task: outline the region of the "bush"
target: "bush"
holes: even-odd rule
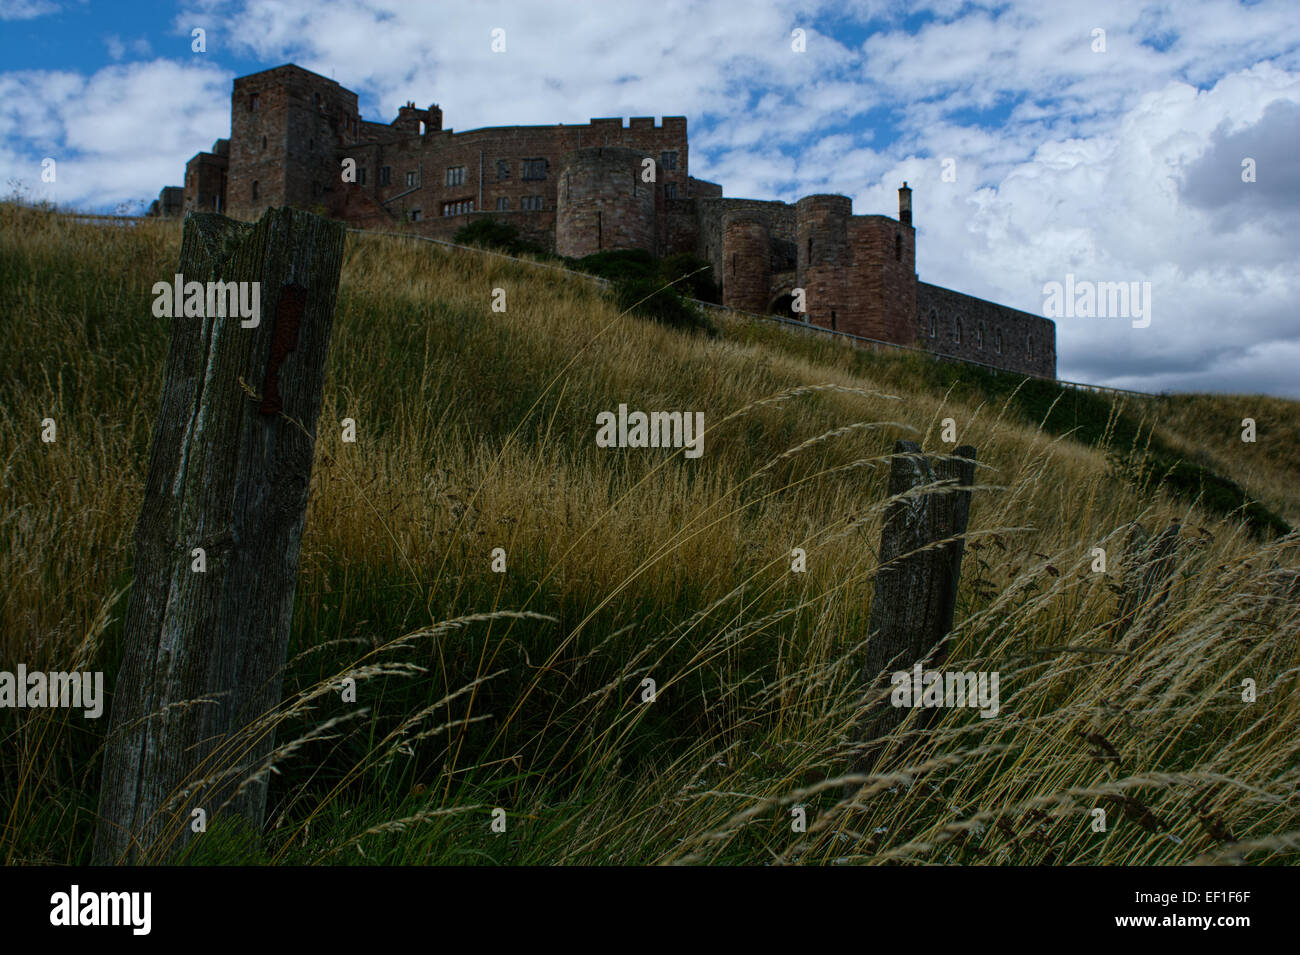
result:
[[[453,242],[459,244],[499,250],[511,255],[528,254],[542,256],[547,256],[546,251],[541,245],[523,238],[517,226],[496,220],[490,216],[473,221],[457,230],[453,237]]]
[[[660,263],[659,276],[664,284],[675,283],[674,288],[682,295],[715,304],[720,304],[720,292],[713,276],[711,264],[689,253],[678,253],[667,257]]]
[[[603,251],[577,259],[570,260],[571,267],[615,282],[638,279],[650,280],[656,278],[659,270],[657,261],[653,255],[645,250],[631,249]]]
[[[714,324],[672,288],[653,278],[630,278],[614,282],[614,291],[617,307],[621,310],[647,318],[678,329],[702,331],[712,336],[718,334]]]

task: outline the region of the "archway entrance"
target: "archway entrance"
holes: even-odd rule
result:
[[[794,297],[789,293],[785,293],[775,298],[771,303],[769,307],[769,314],[778,315],[787,319],[799,321],[806,321],[806,315],[796,315],[793,311]]]

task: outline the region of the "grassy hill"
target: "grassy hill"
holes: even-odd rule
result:
[[[718,337],[684,333],[619,311],[605,288],[531,263],[400,239],[349,235],[319,430],[265,840],[219,825],[191,845],[190,862],[359,863],[1070,863],[1294,862],[1300,831],[1298,543],[1300,405],[1267,397],[1185,396],[1108,398],[894,353],[863,351],[759,322],[717,317]],[[151,317],[151,285],[176,271],[180,224],[98,229],[6,204],[0,207],[0,448],[4,470],[0,499],[0,669],[104,669],[110,687],[120,659],[132,550],[170,320]],[[856,714],[891,446],[904,436],[939,454],[945,417],[981,461],[947,669],[998,671],[1002,712],[989,721],[968,710],[943,710],[904,758],[853,775]],[[60,711],[0,710],[0,853],[7,862],[87,862],[106,721]],[[1139,639],[1113,634],[1130,524],[1158,530],[1178,519],[1185,538],[1166,614]],[[597,412],[629,409],[704,411],[707,431],[698,460],[672,451],[599,449],[594,440]],[[359,680],[357,703],[342,703],[336,685],[348,674]],[[1244,416],[1258,420],[1258,443],[1239,441]],[[505,835],[488,830],[492,807],[508,811]],[[794,547],[807,550],[807,572],[790,572]],[[341,442],[340,420],[355,419],[357,442]],[[807,832],[792,831],[793,807],[806,807]],[[506,289],[507,312],[491,311],[492,289]],[[56,420],[57,441],[41,443],[42,419]],[[1107,810],[1107,832],[1092,832],[1093,808]],[[1107,549],[1107,571],[1093,572],[1093,547]],[[490,568],[496,547],[507,551],[506,573]],[[656,701],[642,702],[643,679],[656,680]],[[1242,680],[1256,682],[1256,702],[1242,702]]]

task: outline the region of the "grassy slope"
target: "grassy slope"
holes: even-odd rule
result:
[[[721,339],[696,338],[617,314],[594,285],[507,260],[390,239],[351,237],[345,265],[304,541],[280,743],[292,744],[334,717],[343,721],[285,753],[271,787],[271,834],[260,847],[219,826],[192,846],[194,861],[371,862],[924,861],[1098,863],[1294,858],[1297,835],[1297,603],[1282,597],[1300,563],[1294,536],[1281,540],[1124,478],[1116,462],[1130,447],[1094,448],[1096,438],[1146,440],[1233,479],[1291,522],[1300,514],[1294,445],[1300,409],[1280,399],[1138,398],[1107,426],[1113,409],[1048,395],[926,360],[859,352],[764,325],[724,321]],[[150,314],[150,285],[174,272],[180,226],[151,223],[129,232],[81,227],[0,205],[1,441],[5,473],[0,498],[0,667],[117,669],[136,515],[169,328]],[[881,462],[899,436],[940,452],[939,421],[951,416],[982,462],[949,666],[1001,673],[1001,716],[945,710],[900,777],[870,778],[851,807],[833,778],[848,771],[887,469]],[[8,861],[85,861],[93,827],[98,751],[105,725],[56,711],[0,711],[0,850]],[[1189,529],[1168,615],[1140,642],[1111,637],[1127,522],[1159,528],[1178,517]],[[703,458],[595,448],[595,414],[624,402],[636,410],[704,410],[708,427]],[[360,679],[357,705],[344,704],[330,686],[349,672]],[[1233,421],[1254,412],[1261,442],[1241,447]],[[488,810],[509,809],[508,834],[489,833]],[[791,805],[807,806],[808,833],[791,832]],[[794,546],[807,548],[808,573],[788,572]],[[1108,573],[1091,573],[1093,546],[1108,548]],[[1107,808],[1109,832],[1092,833],[1090,809]],[[490,572],[491,548],[507,549],[508,573]],[[358,442],[342,444],[338,421],[355,418]],[[57,420],[58,442],[39,442],[42,418]],[[506,288],[508,312],[490,311],[492,288]],[[640,703],[643,678],[657,680],[658,700]],[[1258,702],[1240,701],[1244,677],[1259,684]]]

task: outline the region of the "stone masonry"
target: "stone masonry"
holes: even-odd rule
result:
[[[486,128],[459,132],[444,128],[442,110],[435,104],[423,110],[409,101],[390,124],[362,119],[356,94],[329,79],[291,64],[235,79],[231,103],[231,135],[188,161],[184,187],[165,187],[150,212],[165,215],[194,211],[215,211],[251,220],[268,207],[286,205],[313,209],[363,229],[400,230],[449,240],[463,225],[485,216],[515,224],[523,235],[561,255],[579,257],[610,249],[642,249],[658,256],[687,252],[711,264],[726,306],[757,313],[774,313],[875,341],[912,346],[1013,371],[1055,377],[1055,324],[1047,319],[917,281],[911,191],[905,182],[899,192],[899,216],[853,215],[851,198],[839,195],[812,195],[791,203],[722,197],[722,186],[690,177],[686,117],[593,118],[588,124]],[[803,290],[805,311],[791,311],[797,290]]]

